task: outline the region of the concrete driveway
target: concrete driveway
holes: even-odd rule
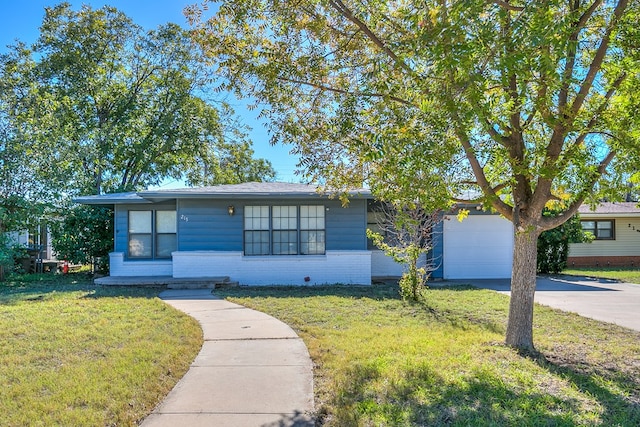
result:
[[[574,312],[586,317],[620,325],[640,332],[640,285],[636,284],[623,283],[612,280],[573,276],[538,276],[537,282],[535,302],[569,312]],[[510,294],[510,279],[479,279],[477,280],[460,280],[455,283],[467,283],[482,288],[491,289],[506,294]]]

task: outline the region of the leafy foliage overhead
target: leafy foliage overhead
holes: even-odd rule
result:
[[[543,221],[541,211],[558,190],[569,191],[576,203],[567,205],[570,212],[587,197],[593,200],[621,181],[619,171],[631,166],[627,155],[613,163],[616,153],[636,153],[638,130],[634,113],[638,100],[637,6],[636,2],[504,1],[344,2],[340,0],[287,2],[245,1],[222,2],[214,17],[206,19],[207,2],[187,9],[198,40],[228,79],[228,87],[254,96],[268,106],[261,113],[272,120],[273,141],[293,143],[310,175],[341,187],[366,180],[380,194],[391,195],[399,190],[437,204],[468,193],[481,194],[486,204],[512,220],[519,204],[518,219],[532,219],[542,229],[551,228],[571,215]]]
[[[636,171],[640,149],[638,110],[640,98],[640,5],[637,1],[573,0],[464,0],[386,1],[306,0],[294,1],[243,0],[223,1],[211,17],[207,12],[210,2],[187,8],[197,42],[217,64],[233,90],[250,93],[267,106],[262,113],[272,121],[274,141],[293,143],[309,175],[339,189],[368,182],[376,196],[388,200],[419,201],[423,206],[439,208],[466,195],[513,221],[516,230],[507,343],[526,350],[533,349],[532,328],[537,235],[567,221],[584,201],[594,202],[604,195],[614,196]],[[543,216],[546,205],[567,193],[566,208],[556,216]]]
[[[174,24],[168,24],[146,32],[117,9],[107,6],[97,10],[85,5],[75,12],[67,2],[57,6],[47,8],[39,39],[31,48],[19,43],[0,59],[0,71],[10,106],[0,120],[22,144],[37,143],[36,162],[32,169],[51,168],[50,163],[64,175],[57,181],[68,194],[93,194],[141,188],[156,184],[167,178],[181,179],[187,175],[191,184],[250,179],[271,179],[275,173],[268,162],[255,159],[245,131],[235,126],[235,119],[228,105],[206,98],[212,77],[186,31]],[[229,170],[230,159],[238,160],[248,172],[232,174]],[[28,166],[28,151],[23,149],[17,160]]]

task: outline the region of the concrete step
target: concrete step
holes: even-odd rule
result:
[[[169,276],[159,277],[161,276],[139,277],[114,277],[108,276],[93,280],[96,284],[103,285],[128,286],[165,286],[169,289],[213,289],[219,286],[223,286],[231,282],[228,276],[188,278],[174,278]]]
[[[230,279],[227,275],[223,277],[208,278],[188,279],[175,279],[170,283],[166,284],[168,289],[214,289],[218,288],[223,287],[230,283]]]
[[[227,282],[217,283],[215,284],[215,288],[213,289],[220,289],[237,287],[239,286],[239,282],[235,281],[225,281]]]

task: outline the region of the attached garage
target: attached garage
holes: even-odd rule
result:
[[[501,278],[511,278],[514,239],[512,223],[498,215],[481,214],[477,215],[471,214],[461,222],[453,215],[443,222],[443,279]]]

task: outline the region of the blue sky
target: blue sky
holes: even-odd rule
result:
[[[13,44],[16,39],[31,45],[39,36],[39,27],[42,22],[45,7],[57,5],[62,1],[32,0],[0,0],[0,52],[5,52],[7,44]],[[182,11],[184,7],[197,2],[197,0],[113,0],[105,1],[95,0],[73,1],[68,1],[76,11],[80,8],[82,4],[87,4],[95,8],[99,8],[107,4],[117,8],[126,14],[137,24],[147,29],[151,29],[168,22],[173,22],[186,27],[187,23]],[[290,147],[284,146],[271,146],[268,142],[268,136],[263,123],[256,118],[259,111],[249,111],[244,107],[245,103],[241,101],[233,102],[231,97],[232,103],[238,114],[246,124],[253,128],[251,135],[257,157],[266,158],[271,162],[278,173],[277,180],[288,182],[296,182],[300,179],[294,174],[297,158],[289,154]],[[181,183],[167,182],[164,187],[180,186]]]

